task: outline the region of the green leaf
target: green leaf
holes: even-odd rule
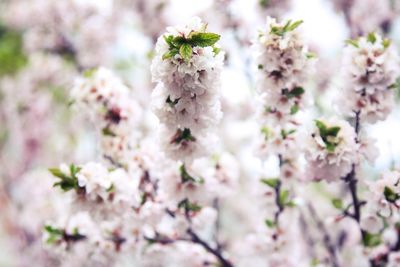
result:
[[[281,135],[282,139],[285,139],[290,135],[296,132],[296,130],[294,129],[292,129],[288,131],[284,130],[286,129],[281,129]]]
[[[56,168],[50,168],[49,171],[56,177],[60,179],[60,181],[53,184],[54,188],[55,187],[59,186],[63,191],[68,191],[73,189],[77,189],[79,188],[78,181],[76,175],[80,170],[81,168],[71,164],[70,167],[70,173],[69,175],[62,172],[60,169]]]
[[[364,246],[369,247],[375,247],[379,245],[382,241],[381,234],[374,234],[366,232],[364,232],[363,241]]]
[[[183,44],[180,48],[179,52],[182,58],[187,62],[189,61],[191,57],[193,52],[192,47],[190,44]]]
[[[285,206],[290,207],[295,207],[296,206],[295,202],[291,201],[288,201],[285,205]]]
[[[349,39],[344,42],[348,45],[349,45],[353,46],[357,48],[359,48],[359,46],[357,40],[356,40]]]
[[[386,38],[385,37],[382,41],[382,45],[383,45],[385,49],[389,47],[391,43],[390,39]]]
[[[178,103],[180,99],[181,98],[178,98],[172,101],[170,95],[169,95],[166,100],[166,103],[170,105],[169,106],[173,108],[177,103],[178,105]]]
[[[269,4],[269,0],[259,0],[259,4],[264,8],[267,8]]]
[[[188,41],[191,45],[196,46],[203,47],[212,46],[221,39],[219,34],[212,33],[208,33],[198,32],[199,33],[194,33]]]
[[[202,208],[201,206],[196,203],[192,202],[190,202],[187,198],[183,200],[178,204],[178,208],[182,208],[186,210],[184,211],[189,211],[196,212],[200,211]]]
[[[171,47],[172,47],[174,46],[173,41],[174,38],[173,35],[167,35],[169,36],[164,35],[163,37],[166,43]]]
[[[196,179],[194,178],[188,173],[184,164],[182,164],[179,169],[182,183],[191,182],[196,182]]]
[[[317,55],[315,53],[309,52],[307,53],[306,54],[307,59],[312,59],[317,57]]]
[[[179,144],[180,143],[184,141],[195,142],[196,140],[196,138],[191,134],[191,130],[187,128],[184,128],[184,130],[178,129],[174,136],[173,137],[171,141],[173,143]]]
[[[300,87],[297,87],[293,88],[290,92],[288,89],[284,89],[282,90],[282,94],[286,96],[286,97],[290,99],[296,97],[300,97],[305,92],[304,88]]]
[[[63,230],[56,228],[53,227],[49,225],[45,225],[44,230],[49,233],[52,234],[62,235],[63,234]]]
[[[279,26],[272,26],[270,30],[270,33],[283,37],[285,33],[289,32],[294,30],[304,22],[301,20],[293,22],[290,20],[289,19],[283,27]]]
[[[340,130],[340,127],[336,126],[331,127],[329,128],[322,122],[318,120],[316,120],[315,123],[316,125],[319,130],[320,135],[326,146],[326,149],[330,152],[334,152],[335,149],[337,145],[338,144],[331,141],[330,141],[328,137],[337,137],[338,134]]]
[[[315,120],[315,123],[317,127],[318,128],[321,135],[325,135],[326,134],[327,128],[325,124],[321,121],[319,120]]]
[[[292,31],[294,30],[303,23],[303,20],[298,20],[300,21],[296,21],[292,24],[288,26],[290,27],[287,28],[287,31]]]
[[[180,52],[178,51],[180,50],[173,48],[175,49],[172,49],[169,51],[163,54],[162,59],[163,60],[168,59],[173,57]]]
[[[73,178],[74,177],[75,177],[77,173],[81,170],[81,167],[79,167],[73,164],[70,164],[70,172]]]
[[[262,181],[261,182],[269,186],[270,187],[275,189],[278,185],[279,183],[279,179],[277,178],[267,178],[269,179],[264,178],[260,180]]]
[[[23,42],[21,33],[7,28],[0,24],[0,76],[10,74],[14,74],[24,67],[28,63],[28,59],[23,50]]]
[[[283,206],[285,206],[289,201],[289,192],[288,190],[284,190],[280,192],[279,199],[279,203]]]
[[[372,43],[373,44],[375,43],[377,39],[375,33],[372,32],[368,34],[367,38],[368,42]]]
[[[337,145],[329,142],[324,142],[326,143],[326,147],[327,151],[333,153],[335,150],[336,146]]]
[[[385,198],[388,202],[393,203],[397,201],[398,199],[399,201],[400,195],[394,191],[390,188],[386,186],[385,186],[384,190],[384,194]]]
[[[271,137],[272,137],[272,133],[268,127],[265,126],[261,128],[261,132],[264,136],[266,141],[267,140]]]
[[[213,46],[213,51],[214,55],[218,55],[220,53],[221,49],[215,46]]]
[[[177,36],[173,38],[172,43],[174,47],[179,47],[186,43],[187,43],[187,39],[183,38],[185,37],[179,36]]]
[[[102,129],[102,134],[105,136],[115,137],[117,135],[108,127],[106,127]]]
[[[96,73],[97,69],[98,68],[89,68],[91,69],[87,69],[83,72],[83,76],[86,78],[90,78],[94,76],[93,75]]]
[[[50,171],[52,175],[57,177],[60,178],[64,178],[69,176],[66,176],[63,172],[62,173],[60,169],[56,168],[49,168],[48,170]]]
[[[337,126],[333,126],[335,127],[331,127],[327,129],[326,130],[326,135],[328,136],[332,136],[336,137],[338,134],[341,128]]]
[[[341,199],[332,199],[332,205],[337,209],[342,210],[343,208],[343,203]]]
[[[273,228],[276,227],[276,223],[274,221],[267,219],[266,218],[265,223],[269,228]]]
[[[310,267],[316,267],[320,265],[320,260],[317,258],[313,258],[311,261],[310,265],[312,266]]]
[[[49,244],[53,244],[58,241],[62,239],[64,234],[64,231],[61,229],[56,228],[49,225],[45,225],[44,227],[44,231],[48,233],[49,236],[46,241]]]
[[[290,114],[292,115],[296,114],[299,110],[299,106],[296,104],[295,104],[291,107]]]
[[[290,91],[290,95],[294,96],[295,97],[302,95],[305,91],[302,87],[295,87],[294,89]]]
[[[56,187],[59,186],[62,190],[66,192],[71,190],[73,189],[77,189],[78,187],[78,182],[70,178],[65,178],[67,179],[63,179],[59,182],[53,184],[55,185],[52,186]]]
[[[113,182],[109,188],[107,188],[106,192],[109,193],[116,191],[115,190],[115,186]]]

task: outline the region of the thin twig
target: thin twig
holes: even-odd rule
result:
[[[310,212],[312,217],[315,221],[319,230],[320,230],[323,235],[323,238],[324,244],[330,256],[330,258],[333,267],[340,267],[339,263],[337,258],[336,249],[324,224],[319,217],[316,212],[314,208],[311,204],[308,204],[308,208]]]
[[[200,245],[207,251],[211,254],[215,256],[219,261],[222,267],[233,267],[232,263],[231,263],[226,259],[222,256],[221,252],[217,251],[217,250],[212,248],[208,243],[203,240],[190,228],[189,228],[187,232],[191,238],[192,242]]]
[[[316,258],[315,245],[315,241],[312,236],[310,232],[309,225],[308,225],[306,220],[302,211],[300,211],[300,219],[299,217],[300,225],[302,231],[301,231],[303,235],[310,252],[310,256],[312,259]]]
[[[355,169],[357,165],[353,164],[350,172],[344,177],[344,181],[347,182],[348,186],[351,196],[353,204],[353,208],[354,210],[352,215],[351,213],[351,217],[355,219],[358,223],[360,223],[361,215],[361,208],[364,203],[365,205],[365,202],[359,200],[357,192],[357,182],[356,173]],[[355,111],[355,127],[354,125],[356,135],[355,139],[356,143],[360,142],[359,138],[360,126],[360,111]],[[360,228],[361,234],[364,241],[366,233],[366,232]]]
[[[200,245],[201,246],[208,252],[213,255],[217,258],[219,262],[221,267],[235,267],[226,259],[225,259],[221,252],[217,249],[212,248],[207,242],[202,239],[193,231],[191,227],[189,227],[187,231],[187,235],[188,234],[190,238],[171,238],[163,236],[159,235],[161,234],[156,233],[155,237],[146,237],[146,236],[143,238],[151,243],[156,243],[164,245],[169,245],[179,241],[184,242],[188,242]]]
[[[215,222],[214,236],[214,240],[216,244],[216,249],[217,251],[221,251],[222,247],[222,245],[220,241],[219,236],[221,226],[220,221],[220,202],[218,198],[215,198],[213,202],[213,206],[216,210],[217,212],[217,216]]]
[[[278,209],[275,213],[274,216],[274,222],[278,227],[279,223],[279,218],[281,214],[284,210],[284,206],[282,204],[280,199],[281,191],[281,184],[282,186],[280,179],[277,183],[276,187],[274,188],[275,192],[275,204],[276,204]]]
[[[281,196],[281,188],[282,184],[280,179],[279,179],[274,189],[275,191],[275,203],[278,208],[274,215],[274,221],[275,225],[279,226],[279,218],[284,209],[283,203],[281,203],[280,194]],[[283,159],[281,154],[278,155],[279,161],[279,167],[281,170],[281,168],[283,164]]]

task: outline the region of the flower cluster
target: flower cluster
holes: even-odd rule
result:
[[[48,222],[44,228],[44,239],[48,245],[59,247],[60,254],[65,254],[65,249],[72,250],[64,256],[75,258],[83,257],[81,261],[86,257],[91,262],[100,260],[105,264],[118,256],[113,252],[118,252],[123,248],[130,248],[135,242],[133,232],[137,231],[137,225],[127,221],[135,221],[135,214],[131,210],[139,205],[140,199],[138,187],[140,172],[132,172],[128,173],[122,169],[114,169],[110,170],[98,163],[90,162],[81,166],[63,164],[58,168],[53,168],[49,170],[57,179],[55,186],[69,193],[63,197],[71,196],[71,202],[66,212],[65,216],[57,218],[53,223]]]
[[[375,181],[369,183],[369,187],[371,194],[371,201],[369,206],[369,210],[374,213],[376,217],[381,217],[389,219],[395,224],[400,218],[398,216],[398,212],[400,201],[400,188],[399,184],[400,178],[400,173],[398,170],[394,170],[383,173],[381,178]],[[382,218],[377,218],[380,220]]]
[[[93,203],[106,201],[110,201],[113,203],[120,203],[124,202],[127,206],[132,207],[138,204],[139,198],[134,197],[138,195],[137,191],[139,179],[139,172],[135,173],[128,173],[122,169],[113,169],[109,170],[101,164],[92,162],[90,162],[82,166],[76,166],[72,164],[68,166],[64,164],[57,168],[50,169],[51,173],[60,180],[53,185],[58,186],[64,191],[74,190],[81,200],[83,197],[87,201],[92,201]]]
[[[315,121],[315,127],[308,139],[306,147],[306,158],[309,165],[310,179],[317,180],[325,180],[329,182],[336,181],[345,176],[351,171],[352,167],[357,161],[357,153],[359,145],[356,141],[356,134],[353,127],[348,122],[336,119],[321,119]]]
[[[399,61],[398,54],[389,40],[381,37],[379,34],[371,33],[366,37],[361,37],[355,40],[348,40],[344,53],[343,74],[345,82],[343,98],[345,115],[354,116],[356,112],[359,112],[362,121],[373,123],[379,120],[384,120],[393,109],[394,101],[394,89],[399,73]]]
[[[163,125],[161,132],[165,150],[171,158],[187,161],[194,157],[202,155],[204,150],[212,137],[207,134],[218,122],[221,117],[221,112],[218,90],[219,92],[220,75],[223,63],[223,56],[216,44],[220,36],[216,34],[207,32],[207,24],[202,23],[199,18],[194,18],[188,26],[166,28],[168,32],[159,38],[156,45],[156,54],[151,67],[154,82],[158,83],[153,93],[153,100],[154,111]]]
[[[270,113],[270,117],[274,117],[278,121],[287,119],[288,115],[293,115],[304,106],[305,94],[304,84],[310,72],[313,61],[312,59],[313,55],[308,52],[308,48],[304,43],[297,29],[302,23],[302,21],[292,21],[290,20],[279,23],[273,18],[268,17],[266,27],[259,34],[257,41],[254,46],[256,53],[256,62],[258,70],[258,90],[262,96],[266,113]]]
[[[10,235],[0,243],[10,245],[10,265],[75,266],[205,267],[209,266],[232,267],[274,266],[279,267],[400,267],[400,174],[395,157],[390,171],[366,165],[365,160],[372,161],[378,154],[368,133],[392,123],[392,119],[370,128],[364,125],[385,119],[394,107],[395,92],[400,86],[398,57],[394,45],[376,33],[348,41],[344,52],[342,92],[322,90],[336,75],[337,57],[324,60],[327,70],[318,69],[318,76],[328,73],[323,85],[311,76],[315,56],[309,51],[300,31],[304,21],[268,19],[251,47],[249,39],[258,20],[257,13],[250,17],[242,16],[239,11],[250,9],[283,17],[291,0],[251,1],[216,0],[201,6],[201,15],[210,19],[210,28],[197,17],[184,26],[170,27],[159,36],[170,19],[176,20],[174,11],[192,5],[170,0],[111,0],[107,1],[51,0],[0,1],[0,41],[0,74],[0,232]],[[350,28],[353,37],[378,24],[386,35],[387,1],[369,22]],[[361,7],[362,1],[334,0],[347,6],[345,21],[359,24],[365,10],[376,3]],[[341,92],[341,110],[345,118],[337,119],[331,108],[322,101]],[[77,162],[44,170],[35,166],[53,166],[54,162]],[[311,117],[322,117],[313,121],[309,131],[304,129]],[[355,7],[361,10],[359,18],[352,13]],[[316,106],[309,105],[315,92]],[[68,84],[80,72],[73,87]],[[315,42],[314,50],[325,50]],[[219,52],[220,40],[226,52]],[[254,61],[249,60],[249,54],[255,54]],[[253,141],[259,154],[255,155]],[[222,110],[227,114],[222,121]],[[114,68],[94,67],[103,65]]]
[[[136,127],[141,115],[141,110],[137,102],[130,94],[129,88],[124,85],[122,81],[109,70],[104,68],[87,70],[82,77],[77,79],[71,93],[72,98],[77,107],[86,109],[86,113],[91,115],[101,131],[101,145],[104,156],[114,164],[120,166],[124,166],[128,160],[132,159],[131,150],[136,147],[135,138],[138,132],[133,130]]]
[[[258,116],[262,126],[261,131],[257,145],[262,156],[276,156],[278,160],[279,173],[278,177],[264,178],[260,180],[266,187],[263,191],[263,202],[267,202],[262,208],[265,221],[263,228],[255,233],[264,235],[264,240],[260,245],[266,247],[262,251],[271,256],[261,259],[264,264],[257,265],[280,266],[292,266],[296,260],[287,260],[281,257],[284,253],[288,253],[294,248],[289,241],[297,226],[287,227],[283,218],[294,218],[289,209],[295,206],[293,201],[295,194],[292,185],[302,178],[302,172],[299,161],[302,150],[299,144],[301,124],[298,120],[298,112],[306,106],[306,91],[304,87],[313,63],[307,48],[302,39],[298,29],[302,22],[289,20],[278,23],[275,19],[268,17],[266,27],[260,32],[254,45],[257,68],[257,90],[259,94],[260,110]],[[257,247],[249,249],[257,251]]]
[[[299,130],[300,123],[296,119],[297,113],[306,105],[306,93],[304,86],[313,64],[310,54],[299,33],[298,28],[303,22],[290,20],[278,23],[275,19],[268,17],[266,27],[259,34],[257,40],[254,45],[255,51],[255,58],[258,70],[257,75],[258,80],[257,87],[259,94],[261,104],[259,113],[260,121],[262,125],[260,140],[259,139],[261,154],[272,155],[280,155],[280,166],[286,169],[281,173],[283,178],[292,178],[299,175],[297,158],[298,158],[300,150],[298,146]]]

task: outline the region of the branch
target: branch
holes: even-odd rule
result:
[[[172,244],[176,242],[182,241],[183,242],[188,242],[200,245],[201,246],[208,252],[213,255],[217,258],[221,265],[221,267],[234,267],[229,261],[222,256],[221,252],[217,249],[212,248],[207,242],[203,240],[193,231],[191,227],[190,226],[187,230],[187,234],[188,234],[190,238],[175,238],[175,239],[164,236],[159,235],[157,232],[154,238],[146,237],[145,235],[144,239],[151,243],[157,243],[163,245],[167,245]]]
[[[220,202],[218,198],[216,198],[215,200],[214,198],[213,205],[214,207],[217,211],[217,217],[215,223],[214,238],[216,245],[216,249],[219,253],[221,251],[222,247],[222,245],[220,241],[219,234],[221,226],[220,219]]]
[[[354,210],[353,214],[347,213],[346,212],[345,215],[349,215],[348,214],[358,222],[356,223],[360,223],[361,213],[361,206],[366,203],[364,201],[360,201],[357,194],[357,182],[355,168],[355,164],[353,164],[350,172],[343,178],[346,183],[348,183],[348,187],[350,191],[352,199]],[[356,143],[360,142],[359,138],[360,124],[360,111],[355,111],[355,127],[354,125],[356,135],[355,139]],[[366,233],[365,231],[360,228],[361,233],[363,240],[364,240]]]
[[[279,218],[281,214],[284,210],[284,207],[280,200],[281,190],[281,186],[282,184],[280,180],[277,183],[276,187],[274,188],[275,192],[275,204],[277,205],[278,209],[275,213],[274,216],[274,221],[277,226],[279,225]]]
[[[338,267],[341,265],[339,265],[336,253],[336,249],[332,242],[332,241],[328,232],[324,224],[318,216],[314,208],[311,204],[308,204],[308,208],[311,214],[311,216],[315,221],[319,230],[322,231],[324,244],[330,256],[330,258],[333,267]]]
[[[282,183],[279,179],[275,188],[274,187],[275,193],[275,204],[277,205],[278,209],[275,213],[274,217],[274,221],[277,226],[279,225],[279,218],[281,214],[284,210],[284,205],[283,205],[280,200],[281,190]],[[281,170],[281,168],[283,164],[283,159],[281,154],[278,155],[279,161],[279,167]]]
[[[189,228],[187,232],[191,238],[191,240],[192,242],[200,245],[208,252],[215,256],[219,261],[222,267],[233,267],[233,266],[228,260],[224,258],[220,252],[218,250],[214,249],[203,240],[190,228]]]

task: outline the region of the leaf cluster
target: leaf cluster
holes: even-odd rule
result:
[[[60,181],[56,182],[53,186],[55,187],[59,186],[64,192],[69,191],[73,189],[77,190],[79,187],[78,180],[76,175],[78,174],[81,169],[81,168],[76,166],[73,164],[71,164],[69,170],[70,170],[70,174],[68,175],[64,173],[58,168],[50,168],[49,170],[57,179],[58,177]]]
[[[218,53],[220,51],[213,46],[220,40],[220,35],[214,33],[204,32],[191,32],[188,37],[182,36],[165,35],[164,38],[165,42],[169,45],[169,51],[165,53],[162,57],[163,60],[173,57],[178,54],[187,62],[189,61],[193,53],[193,47],[206,47],[210,46],[214,48],[214,53]]]
[[[326,149],[330,152],[334,152],[335,149],[337,145],[337,142],[332,141],[333,138],[336,138],[340,130],[340,127],[336,126],[331,127],[327,127],[322,121],[318,120],[316,120],[315,123],[318,129],[319,129],[319,133],[323,141],[326,145]]]
[[[298,27],[303,23],[303,20],[300,20],[292,22],[292,20],[288,20],[286,24],[283,26],[271,26],[270,33],[278,36],[283,37],[285,34],[294,30]]]

